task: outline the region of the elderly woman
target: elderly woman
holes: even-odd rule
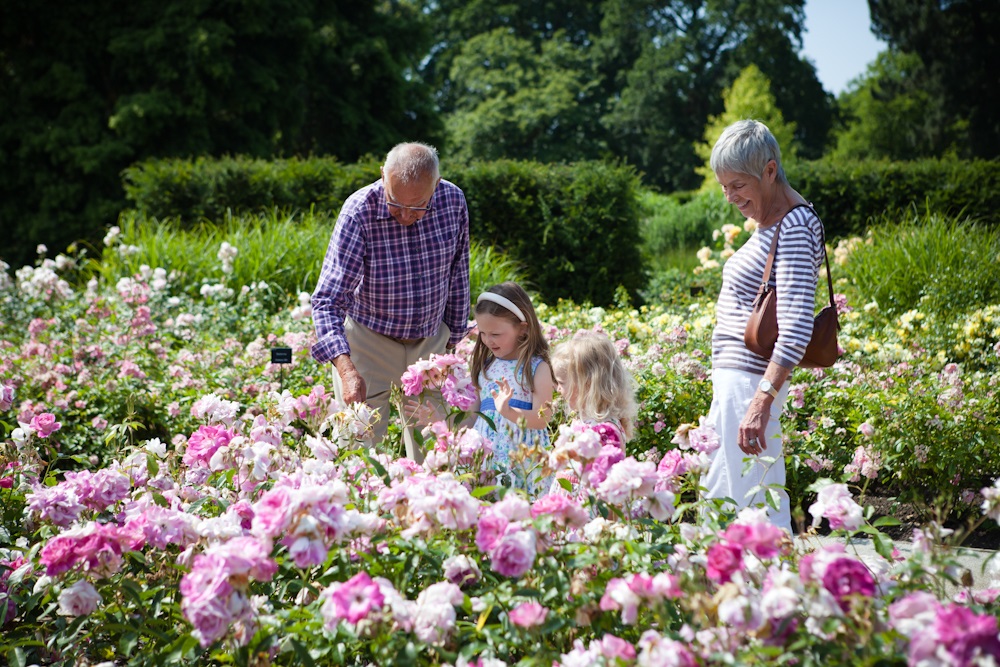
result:
[[[713,374],[713,399],[708,420],[716,429],[721,443],[702,482],[710,498],[731,498],[739,508],[766,504],[770,521],[791,533],[791,524],[779,417],[788,393],[787,379],[795,366],[801,361],[812,334],[815,291],[824,250],[822,223],[803,197],[790,186],[783,171],[778,143],[764,123],[746,119],[727,126],[713,148],[710,165],[727,199],[748,219],[757,223],[752,237],[724,264],[722,289],[717,304],[712,356]],[[773,235],[778,233],[778,244],[770,281],[777,291],[778,339],[769,360],[749,351],[744,342],[744,333],[763,274]],[[771,503],[765,503],[765,493],[773,492]],[[752,459],[749,468],[744,472],[746,458]]]

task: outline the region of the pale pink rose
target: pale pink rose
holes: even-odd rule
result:
[[[552,515],[559,524],[580,527],[586,524],[589,518],[586,512],[580,505],[578,501],[563,494],[547,494],[535,501],[531,508],[531,515],[536,518],[542,515]]]
[[[450,582],[438,582],[430,586],[419,594],[413,609],[413,631],[417,638],[426,643],[433,645],[440,645],[447,641],[455,626],[456,620],[456,613],[454,607],[463,603],[464,595],[458,587]]]
[[[510,620],[513,625],[524,628],[529,628],[543,624],[547,616],[549,610],[536,601],[528,601],[520,604],[513,608],[508,615]]]
[[[621,610],[621,622],[626,625],[633,625],[637,622],[638,609],[643,599],[629,585],[629,581],[622,578],[611,578],[600,601],[600,610],[609,611]]]
[[[596,490],[599,497],[609,503],[617,505],[621,505],[630,499],[635,499],[648,496],[654,491],[657,480],[655,464],[648,461],[640,462],[630,456],[614,464],[609,471],[606,479],[598,485]]]
[[[76,617],[92,614],[102,602],[102,598],[91,582],[84,580],[80,580],[61,591],[58,598],[58,613],[65,616]]]
[[[461,587],[467,584],[473,584],[479,581],[482,575],[479,567],[475,560],[464,554],[461,554],[456,556],[452,556],[445,560],[442,565],[445,579]]]
[[[504,536],[490,552],[491,564],[492,569],[502,575],[518,579],[532,568],[536,555],[536,537],[533,531],[527,530],[520,530]]]
[[[813,517],[813,526],[818,526],[822,518],[828,518],[832,530],[836,530],[842,528],[849,531],[857,530],[863,522],[863,509],[854,501],[850,492],[845,484],[829,484],[821,489],[817,495],[817,501],[810,506],[809,512]]]

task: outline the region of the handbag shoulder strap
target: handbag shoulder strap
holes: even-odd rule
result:
[[[823,250],[826,269],[829,293],[830,305],[835,308],[835,303],[828,255],[826,251],[825,238],[825,228],[821,219],[812,204],[800,204],[793,207],[789,212],[800,207],[805,207],[810,209],[820,222],[821,228],[821,242]],[[776,252],[781,221],[780,219],[775,225],[775,229],[770,246],[768,257],[765,265],[760,290],[765,290],[769,281]]]

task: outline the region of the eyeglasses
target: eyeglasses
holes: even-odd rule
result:
[[[414,207],[402,205],[394,202],[389,201],[387,195],[387,206],[392,210],[403,212],[424,213],[429,213],[433,208],[429,206],[423,207]]]
[[[388,189],[385,189],[386,204],[390,211],[396,211],[400,213],[410,212],[416,214],[424,214],[429,213],[432,209],[430,202],[433,197],[433,191],[427,203],[429,205],[422,207],[416,207],[404,205],[394,202],[391,199]]]

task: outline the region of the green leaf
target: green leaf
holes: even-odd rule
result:
[[[888,516],[884,516],[875,520],[872,524],[876,527],[893,526],[898,526],[902,524],[896,517]]]
[[[892,561],[893,541],[882,533],[877,533],[873,537],[874,547],[877,553],[888,560]]]
[[[495,491],[499,487],[496,485],[478,487],[471,492],[472,497],[477,498],[481,498]]]
[[[311,667],[315,667],[315,663],[306,646],[301,643],[295,638],[291,638],[290,641],[292,647],[297,657],[301,662],[301,664]]]
[[[152,478],[157,476],[160,468],[156,456],[150,452],[148,452],[146,458],[148,476]]]
[[[24,651],[21,647],[16,647],[9,650],[6,653],[9,664],[13,667],[26,667],[26,656]]]

